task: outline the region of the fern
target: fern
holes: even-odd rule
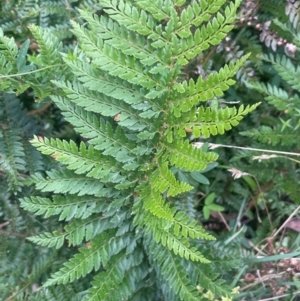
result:
[[[47,195],[25,197],[20,200],[22,208],[46,218],[57,216],[59,221],[65,221],[61,228],[31,236],[29,240],[41,246],[60,248],[66,243],[70,246],[78,246],[78,252],[47,280],[44,287],[93,277],[90,288],[84,293],[82,300],[117,300],[138,298],[140,289],[145,290],[145,278],[149,280],[157,299],[162,298],[161,292],[166,292],[166,286],[161,286],[156,280],[156,276],[173,292],[165,294],[181,300],[201,300],[201,290],[213,292],[216,296],[232,296],[231,291],[223,282],[217,268],[211,262],[195,242],[201,240],[204,245],[215,238],[203,229],[197,221],[173,205],[179,199],[192,192],[195,186],[180,180],[173,168],[185,173],[202,171],[210,164],[216,161],[218,156],[204,148],[196,150],[190,143],[190,133],[195,137],[223,134],[238,124],[246,115],[254,110],[258,104],[245,106],[217,109],[199,104],[220,96],[235,83],[232,78],[246,60],[247,55],[204,78],[180,82],[181,68],[212,45],[217,45],[233,27],[236,11],[241,1],[231,2],[225,6],[225,0],[192,2],[183,6],[184,1],[130,1],[102,0],[103,13],[99,17],[86,10],[79,10],[83,22],[72,21],[73,33],[78,39],[79,47],[66,53],[59,39],[51,32],[36,26],[29,27],[40,48],[39,54],[29,56],[30,64],[24,61],[27,44],[19,51],[11,40],[2,36],[3,50],[0,59],[5,60],[2,89],[7,89],[11,85],[20,92],[30,86],[39,99],[49,97],[59,107],[66,121],[72,123],[77,133],[81,135],[81,142],[35,136],[30,142],[43,154],[52,157],[59,165],[44,175],[36,171],[26,182]],[[204,265],[212,265],[207,273],[213,275],[203,280],[197,274]],[[56,12],[61,3],[49,3],[45,7],[45,15]],[[197,279],[192,281],[188,270],[191,263]],[[25,77],[20,66],[26,67],[29,78]]]
[[[272,160],[264,160],[261,164],[265,165],[267,169],[271,168],[274,170],[281,168],[288,170],[283,180],[276,175],[276,191],[282,191],[290,196],[290,198],[297,202],[297,187],[296,182],[298,178],[297,169],[291,162],[298,162],[288,154],[293,151],[293,147],[297,153],[298,142],[299,122],[298,114],[299,110],[299,97],[298,93],[300,89],[299,82],[299,67],[286,55],[270,54],[262,56],[263,62],[270,68],[272,73],[277,76],[279,85],[261,83],[254,80],[246,82],[246,85],[264,95],[267,102],[276,108],[273,114],[278,116],[277,118],[271,117],[269,121],[260,125],[258,128],[244,130],[241,134],[254,139],[262,144],[271,146],[272,149],[275,146],[280,147],[280,151],[284,152],[287,154],[275,156]],[[298,22],[297,17],[292,10],[299,4],[295,4],[294,8],[292,3],[288,3],[286,13],[289,14],[290,21],[294,23],[293,26],[289,23],[282,23],[276,19],[275,24],[282,27],[292,40],[290,42],[299,47],[297,34],[294,29]],[[260,175],[266,177],[265,172]],[[295,45],[294,53],[297,50]],[[252,166],[256,169],[256,165]]]

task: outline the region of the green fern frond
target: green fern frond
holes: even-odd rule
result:
[[[75,220],[71,223],[66,226],[64,232],[55,231],[51,233],[49,232],[45,232],[35,236],[29,237],[28,239],[33,242],[42,246],[52,247],[59,248],[64,244],[65,240],[68,240],[68,244],[76,246],[81,244],[83,240],[89,241],[98,234],[108,229],[115,227],[114,223],[110,223],[110,218],[105,219],[98,216],[92,216],[84,220]],[[104,221],[100,224],[100,221]]]
[[[170,18],[170,12],[172,8],[172,1],[168,0],[164,1],[158,0],[153,1],[145,0],[135,0],[136,4],[140,7],[144,9],[152,15],[156,20],[161,21],[161,20]]]
[[[44,63],[42,64],[48,65],[50,61],[52,65],[59,64],[61,61],[60,57],[58,54],[62,49],[62,44],[56,37],[56,36],[36,26],[32,25],[31,24],[30,29],[31,31],[38,43],[40,47],[39,53],[40,53],[39,59]]]
[[[189,275],[193,281],[194,282],[201,287],[213,293],[213,295],[220,296],[232,296],[232,290],[229,286],[225,284],[225,280],[218,278],[220,274],[210,267],[210,265],[200,263],[197,265],[192,264],[194,263],[189,263],[188,265]]]
[[[21,199],[21,207],[29,211],[33,212],[37,215],[42,215],[46,218],[53,215],[59,215],[59,220],[64,220],[68,221],[74,218],[78,218],[85,219],[94,213],[98,213],[107,210],[105,210],[109,204],[106,200],[93,197],[71,196],[54,196],[53,201],[47,198],[35,197]]]
[[[233,85],[235,82],[232,78],[245,62],[250,55],[245,55],[240,59],[225,66],[219,70],[219,72],[210,74],[205,80],[200,75],[198,78],[196,84],[192,78],[189,82],[185,81],[184,82],[175,84],[174,87],[178,92],[182,94],[182,98],[179,99],[173,104],[172,108],[176,116],[180,117],[180,112],[187,112],[194,106],[200,102],[203,102],[211,99],[216,96],[217,97],[223,95],[223,91],[228,90],[229,86]]]
[[[123,0],[119,1],[115,1],[103,0],[102,3],[105,12],[114,20],[128,29],[136,32],[142,35],[148,35],[150,39],[156,40],[162,37],[155,31],[161,29],[158,27],[155,28],[155,22],[151,15],[148,14],[143,10],[138,11],[136,7],[132,7],[129,3],[123,1]]]
[[[65,169],[57,170],[48,171],[46,179],[40,174],[36,174],[32,175],[30,179],[26,179],[27,184],[35,184],[36,189],[40,190],[43,192],[65,193],[76,194],[79,196],[88,195],[93,195],[97,197],[105,196],[111,194],[112,188],[104,187],[104,184],[95,179],[81,176],[77,174],[72,171]]]
[[[134,149],[135,144],[127,139],[126,140],[125,134],[120,126],[113,128],[111,123],[101,118],[99,119],[96,115],[86,111],[76,106],[64,99],[60,99],[58,105],[62,110],[66,120],[72,123],[76,123],[75,127],[78,133],[79,133],[84,137],[89,139],[89,143],[95,146],[95,149],[102,150],[104,155],[109,155],[114,157],[118,162],[130,162],[136,160],[137,156],[133,149]]]
[[[160,158],[157,160],[157,164],[158,168],[154,171],[152,173],[150,177],[150,184],[153,189],[160,192],[161,193],[163,193],[167,191],[168,196],[173,196],[190,190],[194,188],[186,183],[177,181],[173,173],[169,170],[168,165],[169,165],[165,158]]]
[[[144,95],[140,91],[136,91],[130,84],[126,82],[111,76],[105,73],[98,69],[94,68],[89,64],[79,59],[74,60],[73,57],[68,58],[68,56],[63,58],[66,63],[72,70],[77,80],[81,82],[84,87],[94,91],[98,92],[115,99],[122,100],[129,104],[133,104],[142,103]]]
[[[262,126],[257,129],[253,129],[245,131],[240,133],[241,135],[253,138],[260,142],[274,146],[279,144],[288,146],[295,145],[299,145],[298,139],[297,138],[299,135],[299,129],[295,129],[293,132],[291,129],[285,128],[283,131],[281,124],[274,127],[274,128],[266,126]]]
[[[200,296],[195,286],[191,285],[182,265],[179,259],[175,256],[167,249],[158,244],[151,242],[149,247],[149,251],[153,257],[153,259],[160,268],[161,273],[171,289],[173,290],[175,294],[179,295],[180,300],[188,300],[195,301],[199,300]]]
[[[30,116],[25,116],[26,112],[21,102],[14,95],[4,94],[4,93],[0,95],[0,165],[8,176],[10,189],[15,189],[19,186],[22,186],[24,175],[28,172],[33,173],[43,169],[43,161],[40,153],[28,143],[28,138],[31,137],[33,129],[37,126],[36,120]]]
[[[205,245],[215,238],[202,228],[193,212],[194,219],[173,205],[181,199],[194,197],[195,177],[211,163],[217,159],[217,155],[192,146],[187,136],[191,133],[195,137],[222,134],[238,124],[245,115],[255,109],[258,104],[246,107],[217,109],[198,105],[221,95],[235,82],[232,78],[246,60],[247,56],[225,66],[205,79],[199,77],[198,81],[180,82],[182,66],[212,45],[218,44],[232,27],[239,0],[224,7],[225,0],[192,1],[185,4],[185,0],[138,0],[134,1],[101,0],[102,10],[93,14],[91,8],[79,11],[83,22],[72,19],[73,31],[79,42],[78,47],[63,45],[51,30],[44,31],[33,25],[31,30],[40,48],[29,57],[30,65],[26,65],[28,41],[11,55],[7,53],[0,60],[2,65],[8,68],[5,72],[14,75],[4,85],[18,81],[12,87],[29,85],[37,97],[49,96],[62,112],[65,121],[73,124],[80,143],[36,136],[31,142],[40,152],[53,158],[65,167],[56,166],[45,174],[36,173],[39,169],[32,164],[30,172],[35,172],[26,182],[47,195],[42,197],[33,195],[23,197],[20,205],[26,210],[53,220],[57,214],[57,227],[46,227],[43,234],[35,234],[28,239],[38,245],[59,248],[67,245],[64,249],[70,260],[46,282],[45,286],[69,283],[98,272],[90,289],[82,291],[81,300],[118,300],[127,299],[138,300],[140,289],[144,292],[149,290],[153,300],[165,299],[190,301],[201,299],[198,281],[190,278],[187,261],[212,265],[211,276],[202,286],[213,291],[210,281],[216,281],[216,286],[223,286],[213,263],[214,259],[198,241],[206,239]],[[49,23],[48,15],[56,11],[61,2],[49,2],[42,23]],[[27,76],[17,75],[22,67],[30,68]],[[226,297],[226,291],[214,290]]]
[[[197,249],[191,246],[187,238],[182,235],[181,231],[184,232],[184,235],[194,237],[199,237],[210,240],[214,239],[211,235],[207,234],[202,228],[196,225],[196,223],[192,222],[185,218],[182,218],[182,214],[178,213],[178,222],[175,218],[173,223],[165,219],[159,218],[148,211],[136,215],[135,222],[141,227],[145,227],[145,231],[151,235],[156,242],[161,244],[174,252],[174,254],[187,259],[188,260],[197,261],[205,263],[211,262],[205,258]],[[172,224],[175,224],[173,232],[172,228]],[[180,235],[177,233],[180,232]]]
[[[119,124],[130,129],[141,130],[147,127],[151,127],[150,123],[141,117],[139,116],[139,112],[133,108],[128,106],[122,102],[116,99],[113,99],[97,92],[93,91],[89,91],[79,84],[80,83],[73,82],[73,84],[69,83],[65,84],[57,83],[67,94],[68,92],[68,97],[76,104],[86,109],[84,110],[100,113],[104,116],[115,117],[120,114],[117,120]],[[58,102],[63,102],[64,100],[59,97],[52,97]]]
[[[110,264],[106,266],[105,271],[101,272],[95,276],[92,282],[92,286],[87,292],[87,297],[83,300],[96,301],[101,300],[105,301],[107,300],[116,301],[121,300],[127,298],[132,295],[135,289],[135,284],[133,284],[141,279],[136,278],[139,276],[139,266],[143,258],[142,253],[136,251],[131,254],[126,254],[126,252],[121,252],[115,256],[110,260]]]
[[[237,126],[244,116],[255,109],[260,103],[251,106],[247,106],[241,105],[238,110],[234,107],[231,108],[227,107],[224,109],[216,109],[199,107],[196,112],[196,108],[191,109],[189,113],[182,114],[182,123],[178,122],[173,128],[175,136],[186,137],[187,132],[192,132],[196,139],[202,135],[207,138],[211,135],[224,134],[225,131],[231,130],[233,126]],[[166,132],[170,131],[169,128]]]
[[[126,80],[130,83],[140,85],[146,88],[151,88],[155,86],[159,86],[161,85],[144,72],[141,64],[137,61],[129,57],[124,55],[118,51],[104,43],[104,41],[95,35],[75,23],[72,23],[74,27],[74,32],[78,37],[82,44],[85,45],[85,53],[93,59],[93,63],[97,66],[102,70],[107,72],[112,76],[116,76],[124,80]]]
[[[300,67],[295,67],[289,58],[285,56],[280,57],[279,55],[273,56],[275,55],[270,54],[269,56],[265,56],[262,58],[266,61],[270,62],[281,77],[293,88],[297,90],[300,90],[300,83],[299,85],[300,77]]]
[[[50,248],[53,247],[54,247],[57,249],[62,247],[64,243],[66,235],[61,233],[57,231],[52,232],[54,233],[46,232],[42,233],[36,236],[28,237],[27,239],[33,242],[42,246],[46,246]]]
[[[106,156],[102,156],[99,151],[95,150],[92,146],[86,147],[84,143],[81,143],[79,149],[73,141],[68,142],[57,139],[50,139],[35,136],[31,143],[40,150],[44,154],[50,155],[58,161],[67,165],[68,169],[75,170],[75,173],[80,174],[87,173],[87,176],[93,177],[96,179],[102,179],[102,181],[110,181],[117,183],[125,180],[125,177],[119,174],[121,169],[118,170],[117,166],[112,158],[107,158]]]
[[[288,109],[290,113],[291,111],[295,109],[295,104],[298,104],[300,100],[298,96],[296,94],[292,97],[284,90],[275,86],[270,85],[269,83],[266,85],[262,83],[256,82],[247,82],[246,85],[251,88],[257,90],[257,91],[266,95],[268,95],[264,98],[271,104],[275,106],[278,110],[283,111],[287,109]]]
[[[84,276],[91,272],[92,270],[96,271],[100,269],[101,265],[106,265],[110,258],[114,255],[118,253],[127,246],[130,242],[130,236],[116,237],[112,237],[109,233],[105,233],[105,232],[93,238],[90,242],[91,247],[87,248],[80,248],[78,253],[72,258],[67,262],[64,265],[59,271],[52,275],[52,279],[48,279],[44,285],[45,286],[49,286],[55,284],[63,284],[71,282]]]
[[[44,15],[55,14],[59,15],[63,15],[65,14],[64,10],[66,7],[66,5],[64,1],[61,0],[56,2],[52,1],[48,1],[44,2],[42,8],[43,6],[43,11]]]
[[[180,22],[177,22],[178,31],[175,31],[175,34],[179,35],[182,38],[188,38],[191,34],[191,26],[199,27],[202,23],[210,20],[212,14],[214,14],[219,11],[222,6],[225,2],[225,0],[221,0],[217,1],[206,1],[201,3],[193,2],[186,9],[182,10],[180,17]],[[221,14],[217,17],[221,18]]]
[[[103,16],[99,18],[95,16],[91,17],[87,12],[81,11],[82,16],[86,19],[94,32],[100,35],[103,39],[106,38],[105,42],[110,45],[116,49],[120,50],[123,54],[132,56],[140,60],[141,63],[146,66],[150,66],[156,63],[159,63],[159,66],[164,66],[164,68],[170,68],[165,62],[165,55],[163,51],[160,51],[157,53],[153,51],[154,49],[150,44],[145,38],[146,37],[137,35],[132,32],[127,30],[123,27],[121,27],[114,21]]]
[[[146,210],[150,211],[151,213],[159,218],[165,219],[170,221],[174,220],[173,216],[174,214],[167,203],[165,202],[159,192],[160,191],[154,190],[152,186],[147,183],[148,184],[141,185],[140,189],[141,191],[140,196]]]
[[[171,164],[179,168],[183,169],[187,171],[195,171],[204,170],[208,164],[217,160],[218,156],[216,153],[210,152],[209,153],[205,152],[199,148],[195,148],[190,144],[188,140],[184,141],[178,140],[171,143],[163,143],[166,150],[166,154],[168,154],[168,158]]]
[[[187,216],[186,212],[180,211],[178,212],[177,212],[174,218],[174,228],[173,228],[175,236],[179,236],[181,235],[186,238],[199,239],[211,240],[215,240],[215,238],[204,230],[196,221],[197,220],[191,220],[191,218]]]
[[[216,17],[215,17],[205,25],[195,31],[194,35],[180,41],[178,55],[178,61],[181,65],[185,65],[188,61],[211,46],[212,45],[218,45],[221,41],[228,33],[233,27],[232,23],[235,19],[237,9],[240,4],[242,0],[238,0],[233,3],[232,2],[225,8],[224,13],[224,17],[221,13],[217,13]],[[213,13],[213,8],[210,12]]]

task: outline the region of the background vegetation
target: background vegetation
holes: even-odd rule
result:
[[[250,55],[236,74],[235,83],[221,97],[212,97],[206,106],[220,109],[233,106],[261,104],[241,121],[239,125],[222,135],[211,136],[207,139],[190,137],[190,142],[202,144],[208,142],[204,147],[213,149],[219,156],[218,160],[199,173],[188,174],[179,170],[172,170],[178,178],[197,188],[171,201],[176,207],[186,212],[204,226],[218,240],[197,245],[205,255],[210,253],[215,260],[213,269],[199,274],[209,283],[215,279],[213,273],[219,273],[216,287],[201,292],[203,300],[220,300],[222,292],[236,291],[234,300],[298,300],[300,263],[299,259],[300,225],[297,219],[300,189],[299,184],[299,114],[300,68],[299,53],[300,41],[299,28],[300,2],[279,0],[243,0],[240,6],[232,30],[220,43],[205,50],[181,70],[180,78],[184,80],[201,78],[206,79],[228,63],[238,63],[245,53]],[[41,287],[64,263],[77,253],[80,246],[90,248],[88,240],[78,246],[58,241],[63,247],[59,249],[38,245],[26,238],[63,230],[70,218],[58,218],[48,212],[45,218],[40,215],[35,215],[20,205],[20,199],[41,195],[36,190],[43,190],[43,197],[50,197],[54,188],[44,191],[41,180],[47,176],[55,180],[58,165],[51,157],[42,155],[29,141],[34,136],[59,138],[78,143],[85,140],[77,133],[50,96],[58,93],[58,88],[50,80],[69,80],[67,68],[55,54],[61,52],[66,54],[76,51],[77,39],[71,31],[71,20],[83,24],[77,9],[90,11],[102,16],[102,6],[93,0],[81,1],[19,1],[7,0],[0,3],[1,40],[0,50],[0,97],[0,300],[83,300],[95,273],[70,283],[57,286]],[[143,269],[149,269],[145,264],[139,272],[147,285],[136,289],[132,297],[120,294],[115,300],[145,300],[181,300],[164,284],[157,291],[154,275],[157,271],[151,270],[147,276],[143,276]],[[46,29],[50,39],[54,36],[52,51],[46,59],[39,53],[43,42],[41,28]],[[19,53],[11,59],[16,63],[9,65],[3,36],[12,37],[9,47],[16,43]],[[26,77],[8,77],[18,73],[26,73]],[[120,285],[117,290],[126,292],[126,286]],[[219,265],[217,258],[225,260]],[[194,300],[184,296],[182,300]],[[203,287],[196,287],[200,292]],[[44,72],[33,72],[38,69]]]

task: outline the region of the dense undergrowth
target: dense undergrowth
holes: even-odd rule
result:
[[[0,238],[0,300],[262,300],[266,298],[297,301],[299,288],[299,224],[297,218],[299,190],[299,107],[300,76],[298,48],[300,44],[299,28],[300,2],[279,0],[267,1],[152,1],[143,0],[129,1],[11,1],[0,3]]]

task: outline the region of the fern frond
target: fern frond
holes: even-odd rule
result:
[[[111,259],[109,264],[104,271],[95,276],[92,282],[92,286],[87,292],[87,297],[83,300],[96,301],[105,300],[116,301],[126,299],[131,295],[132,295],[135,289],[135,282],[139,280],[137,277],[140,273],[139,272],[139,266],[143,258],[142,253],[136,251],[130,254],[126,254],[126,252],[121,252],[112,258]]]
[[[64,1],[61,0],[56,2],[52,1],[48,1],[44,2],[42,7],[43,9],[43,13],[44,17],[46,15],[55,14],[60,15],[64,15],[65,13],[64,11],[66,7],[66,5]]]
[[[110,211],[112,215],[115,214],[118,218],[118,222],[112,222],[112,218],[110,216],[106,217],[102,217],[98,215],[90,216],[84,220],[80,219],[76,219],[67,225],[66,224],[65,228],[63,232],[54,231],[53,233],[47,232],[42,233],[38,235],[30,237],[28,239],[42,246],[45,246],[59,248],[63,245],[64,241],[67,240],[70,247],[72,244],[73,246],[80,245],[84,239],[88,241],[92,239],[97,235],[109,229],[115,228],[119,223],[121,224],[125,218],[127,213],[123,211],[124,212],[117,212],[117,208]]]
[[[278,125],[273,128],[266,126],[261,126],[257,129],[253,129],[241,132],[241,135],[253,138],[260,142],[274,146],[279,144],[288,146],[295,145],[293,144],[299,145],[298,139],[297,138],[299,135],[300,130],[299,129],[294,129],[293,131],[289,128],[282,129],[282,124]]]
[[[85,53],[93,59],[93,63],[101,69],[101,70],[106,71],[112,76],[115,76],[127,81],[130,83],[139,85],[146,88],[152,88],[155,86],[159,86],[161,85],[143,71],[143,66],[140,62],[133,59],[123,54],[116,50],[106,43],[99,37],[86,30],[75,23],[72,23],[74,27],[74,31],[83,45],[85,45]]]
[[[178,62],[182,65],[187,64],[188,60],[193,58],[200,53],[207,49],[212,45],[217,45],[228,33],[233,27],[232,23],[235,19],[236,11],[242,0],[236,0],[235,3],[231,3],[226,7],[224,12],[224,16],[220,13],[204,26],[203,26],[195,31],[194,35],[180,41],[180,45],[178,55]]]
[[[196,138],[202,135],[207,138],[211,135],[224,134],[224,132],[230,130],[233,126],[237,126],[244,116],[255,109],[261,103],[258,103],[251,106],[247,106],[241,105],[237,110],[235,107],[216,110],[211,108],[204,108],[203,106],[199,107],[197,112],[195,107],[188,113],[183,114],[182,118],[182,122],[178,122],[174,127],[174,132],[175,136],[187,137],[187,132],[192,132]],[[170,131],[172,129],[168,129],[166,132]]]
[[[34,197],[26,198],[21,199],[21,207],[29,211],[33,212],[37,215],[42,215],[46,218],[53,215],[59,215],[59,220],[64,220],[68,221],[74,218],[79,218],[84,219],[93,214],[105,211],[109,204],[106,199],[101,199],[93,197],[88,197],[70,196],[54,196],[53,201],[47,198],[38,197]]]
[[[71,282],[84,276],[91,272],[92,270],[96,271],[100,269],[101,265],[105,265],[112,256],[118,253],[127,246],[130,242],[130,237],[125,235],[122,237],[112,237],[110,233],[104,232],[92,239],[89,244],[92,247],[84,248],[80,248],[78,253],[72,258],[67,262],[64,265],[60,270],[52,275],[52,279],[48,279],[44,285],[45,286],[49,286],[55,284],[65,284]]]
[[[171,164],[179,168],[183,169],[187,171],[195,171],[204,170],[208,164],[216,161],[219,156],[215,153],[211,152],[209,153],[205,152],[199,148],[195,148],[190,144],[188,140],[185,141],[177,140],[172,143],[165,142],[164,145],[167,154]]]
[[[160,21],[164,19],[169,19],[171,14],[170,12],[172,7],[171,4],[172,2],[168,0],[161,1],[161,0],[150,1],[148,0],[135,0],[136,4],[150,13],[156,20]]]
[[[246,82],[246,85],[251,88],[257,90],[257,91],[266,95],[268,95],[264,98],[271,104],[275,106],[278,110],[283,111],[287,109],[290,111],[295,109],[295,104],[298,104],[300,100],[298,96],[296,94],[292,97],[284,90],[276,86],[273,86],[268,83],[266,86],[264,83],[256,82]]]
[[[95,146],[95,149],[102,150],[104,155],[109,155],[114,157],[118,162],[130,162],[136,160],[137,156],[133,150],[135,144],[129,141],[126,138],[125,134],[120,126],[113,128],[111,123],[101,118],[100,119],[94,114],[85,111],[79,107],[74,105],[66,100],[60,98],[56,103],[63,112],[63,114],[68,121],[74,124],[76,123],[75,130],[84,137],[89,139],[89,143]]]
[[[0,38],[1,52],[0,57],[4,58],[9,62],[14,62],[18,52],[18,49],[16,44],[13,38],[9,38],[5,36],[4,35],[3,31],[0,27]],[[3,66],[2,64],[1,68]]]
[[[39,58],[43,64],[48,65],[50,61],[52,65],[60,64],[61,60],[61,59],[59,55],[58,55],[61,50],[62,52],[62,45],[61,41],[58,40],[56,36],[34,25],[32,25],[29,27],[31,31],[39,45],[40,49],[39,50],[40,55]]]
[[[49,232],[45,232],[35,236],[29,237],[28,239],[33,242],[42,246],[52,247],[59,248],[63,245],[65,240],[69,241],[68,242],[69,246],[74,245],[72,246],[80,245],[84,239],[88,241],[95,237],[96,235],[101,233],[116,226],[116,223],[112,223],[110,217],[106,218],[101,217],[97,216],[91,216],[83,220],[77,219],[65,226],[65,231],[55,231],[51,233]],[[124,213],[121,213],[118,215],[120,223],[121,223],[125,217]],[[117,212],[114,209],[113,212]]]
[[[120,1],[115,1],[103,0],[102,3],[105,12],[114,20],[128,29],[137,32],[142,35],[148,35],[152,39],[157,40],[157,38],[162,39],[160,35],[156,33],[155,28],[155,23],[154,19],[143,10],[138,11],[138,10],[122,0]]]
[[[245,55],[240,59],[227,65],[222,68],[216,73],[212,73],[205,79],[199,76],[196,83],[191,78],[189,82],[185,81],[184,82],[175,84],[174,87],[179,93],[182,93],[182,97],[173,103],[172,109],[176,116],[180,117],[180,112],[188,112],[191,108],[199,103],[212,99],[214,97],[218,97],[222,95],[224,91],[228,90],[229,86],[233,85],[235,82],[232,78],[245,62],[250,55]]]
[[[143,201],[145,209],[151,212],[151,213],[159,218],[165,219],[171,221],[175,220],[174,219],[173,217],[174,213],[169,207],[169,205],[165,202],[164,201],[161,195],[157,190],[153,189],[152,185],[151,185],[147,184],[141,185],[140,190],[141,190],[140,195],[142,201]]]
[[[217,1],[205,1],[201,3],[193,2],[186,8],[182,10],[180,17],[180,22],[177,22],[177,30],[175,30],[175,34],[182,38],[188,38],[192,34],[191,30],[191,26],[199,27],[203,22],[208,22],[212,15],[219,11],[221,7],[225,2],[225,0],[219,0]],[[217,18],[220,23],[221,19],[221,13]]]
[[[166,248],[164,248],[159,244],[155,244],[154,241],[150,241],[149,251],[153,257],[153,259],[159,267],[164,279],[166,280],[169,286],[174,292],[175,294],[179,295],[180,299],[183,300],[198,301],[200,297],[199,293],[196,289],[196,287],[191,284],[186,275],[184,268],[181,264],[180,260]]]
[[[193,220],[189,217],[188,217],[186,213],[182,211],[178,211],[180,212],[177,212],[174,218],[174,228],[173,228],[175,236],[179,236],[181,235],[186,238],[199,239],[211,240],[215,240],[215,238],[211,235],[206,232],[203,227],[201,227],[197,221]]]
[[[68,94],[68,98],[73,102],[89,111],[100,113],[104,116],[114,117],[120,114],[119,119],[117,120],[120,125],[126,127],[130,129],[141,130],[149,126],[151,129],[151,126],[148,121],[139,116],[138,111],[131,107],[129,107],[121,101],[106,96],[95,91],[90,91],[85,88],[78,83],[74,82],[65,84],[56,82],[56,84],[64,90]],[[57,96],[54,96],[53,99],[57,102],[64,102],[64,100]]]
[[[80,245],[84,239],[87,241],[91,240],[92,238],[108,229],[114,228],[123,222],[126,217],[127,212],[122,210],[117,211],[117,209],[113,209],[115,210],[111,210],[111,214],[115,214],[117,221],[112,223],[113,219],[109,216],[107,217],[99,216],[99,214],[93,215],[83,220],[81,219],[76,219],[67,225],[65,227],[65,233],[64,233],[69,245]]]
[[[33,242],[42,246],[46,246],[50,248],[53,247],[54,247],[57,249],[62,247],[64,243],[66,234],[63,233],[63,234],[57,231],[52,232],[54,233],[46,232],[42,233],[36,236],[28,237],[27,239]]]
[[[173,173],[169,170],[168,165],[169,165],[165,157],[163,158],[159,158],[157,161],[157,170],[153,171],[150,177],[150,180],[151,186],[155,190],[161,192],[159,193],[163,193],[167,191],[168,196],[173,196],[190,190],[194,188],[193,187],[186,183],[177,181]]]
[[[270,62],[278,73],[287,83],[291,85],[291,87],[297,90],[300,90],[300,67],[295,67],[291,61],[287,56],[283,56],[281,57],[278,55],[275,56],[271,54],[268,55],[270,56],[263,56],[263,60]]]
[[[226,296],[228,297],[232,295],[232,290],[229,286],[225,284],[225,280],[218,277],[221,275],[217,272],[217,269],[213,269],[212,266],[205,264],[200,263],[196,265],[196,264],[192,263],[188,263],[189,276],[193,279],[193,283],[196,283],[201,287],[213,293],[214,296]]]
[[[41,24],[52,28],[43,31],[34,25],[30,27],[39,47],[28,54],[29,41],[13,46],[14,41],[1,40],[0,73],[4,80],[4,88],[19,90],[31,87],[35,96],[49,96],[62,112],[64,122],[71,123],[78,134],[78,142],[35,136],[31,143],[42,153],[51,157],[61,164],[49,159],[45,174],[35,173],[43,167],[33,163],[34,154],[26,143],[19,139],[20,147],[9,145],[20,153],[12,154],[4,152],[3,161],[15,160],[15,176],[20,170],[35,174],[25,181],[44,193],[43,198],[30,193],[21,198],[21,207],[51,220],[51,224],[33,222],[38,226],[29,240],[41,246],[64,248],[58,253],[64,256],[53,269],[64,261],[63,265],[46,283],[44,292],[45,300],[57,298],[47,286],[72,282],[81,283],[87,281],[96,273],[90,289],[84,288],[71,299],[78,300],[139,300],[197,301],[202,298],[198,271],[194,273],[195,279],[191,278],[188,261],[204,269],[206,263],[211,265],[202,287],[217,292],[223,284],[219,275],[213,272],[218,268],[208,250],[214,237],[205,231],[196,218],[192,198],[202,170],[217,159],[217,155],[192,146],[186,136],[191,134],[195,137],[222,134],[240,122],[243,117],[258,105],[237,108],[217,109],[214,103],[211,107],[199,106],[200,103],[222,95],[234,83],[233,76],[246,60],[247,56],[225,66],[205,79],[199,77],[198,81],[180,82],[182,66],[212,45],[219,43],[233,26],[234,15],[240,0],[223,7],[225,0],[186,1],[182,0],[101,0],[101,12],[95,0],[80,1],[87,9],[79,10],[82,20],[77,23],[73,1],[64,3],[72,8],[65,14],[71,15],[73,31],[80,44],[66,45],[54,36],[56,28],[67,34],[69,22],[60,27],[50,23],[50,15],[55,12],[59,18],[65,13],[56,10],[65,2],[48,0],[41,15],[33,0],[28,0],[32,9],[24,12],[31,18],[31,12],[40,17]],[[0,141],[5,140],[5,126],[0,119]],[[63,290],[56,296],[70,300],[68,293]],[[173,206],[185,197],[188,199],[185,206]],[[22,163],[26,153],[30,158],[30,164]],[[19,116],[10,118],[20,127]],[[185,208],[190,208],[191,216],[183,212]],[[20,229],[24,229],[27,223],[20,223]],[[34,134],[27,132],[24,139]],[[0,157],[4,147],[0,145]],[[59,220],[52,226],[55,217]],[[45,232],[39,233],[42,225]],[[23,299],[32,297],[24,294]],[[214,287],[210,281],[217,281]],[[21,74],[26,69],[26,77]]]
[[[63,193],[77,194],[78,196],[89,195],[93,195],[97,197],[111,195],[112,189],[113,188],[105,187],[103,183],[99,183],[99,180],[82,176],[77,174],[70,170],[64,169],[59,170],[53,170],[47,172],[47,179],[40,174],[36,174],[32,175],[30,179],[26,180],[29,184],[35,184],[36,189],[40,190],[44,192]]]
[[[157,52],[155,52],[153,47],[150,44],[145,38],[144,36],[134,34],[133,32],[127,30],[123,27],[121,27],[114,21],[103,16],[99,18],[95,16],[91,17],[87,12],[81,11],[81,15],[86,19],[94,32],[100,35],[102,39],[105,39],[105,43],[123,52],[123,54],[132,56],[139,60],[143,65],[148,66],[158,63],[158,66],[162,67],[161,71],[167,68],[171,68],[164,62],[168,60],[165,52],[161,50]]]
[[[151,213],[150,211],[140,212],[138,211],[142,209],[137,209],[134,223],[144,228],[147,234],[151,235],[156,242],[161,244],[174,252],[174,254],[187,259],[188,260],[197,261],[205,263],[211,262],[205,258],[197,249],[191,246],[187,238],[184,237],[180,234],[178,237],[178,231],[183,231],[185,235],[191,235],[191,237],[199,237],[209,239],[214,239],[211,235],[207,234],[202,228],[196,225],[196,223],[190,221],[185,218],[182,218],[182,214],[178,213],[178,222],[174,218],[174,223],[164,218],[159,218]],[[174,232],[171,226],[175,223],[179,224],[174,226]]]
[[[107,96],[120,100],[122,100],[129,104],[136,104],[142,102],[144,95],[138,91],[137,91],[128,83],[117,78],[111,76],[103,72],[80,59],[75,60],[71,58],[65,57],[63,58],[66,63],[72,70],[77,80],[81,82],[84,87],[90,90],[99,92]]]
[[[57,139],[50,139],[35,136],[30,142],[44,154],[50,155],[58,161],[67,165],[68,169],[75,170],[75,173],[80,174],[88,173],[86,175],[98,179],[102,179],[102,181],[110,181],[117,183],[125,180],[126,177],[120,175],[121,169],[118,170],[117,166],[114,160],[105,156],[102,156],[99,151],[96,151],[92,146],[86,147],[84,143],[81,143],[79,149],[73,141],[68,142]]]

